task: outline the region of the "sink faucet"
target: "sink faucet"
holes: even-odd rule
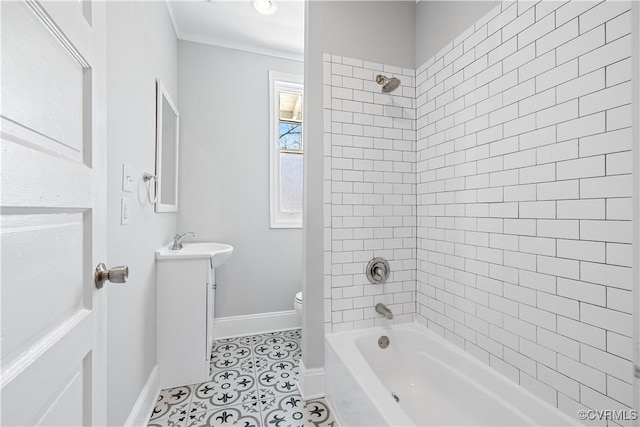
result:
[[[387,319],[393,319],[393,314],[391,310],[385,305],[381,303],[378,303],[375,307],[376,312],[380,313],[381,314]]]
[[[179,250],[183,248],[183,246],[181,242],[185,237],[190,236],[195,237],[196,233],[191,232],[187,232],[183,234],[182,235],[178,233],[175,235],[174,239],[170,248],[170,250]]]

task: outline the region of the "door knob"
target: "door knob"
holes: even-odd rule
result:
[[[95,273],[94,281],[97,288],[100,289],[104,286],[104,281],[110,281],[114,283],[123,283],[127,282],[129,271],[128,266],[120,266],[114,267],[110,270],[106,269],[105,264],[99,263],[96,268]]]

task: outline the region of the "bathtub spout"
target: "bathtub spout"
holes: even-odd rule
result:
[[[391,310],[383,304],[382,303],[378,303],[375,307],[376,312],[382,314],[385,318],[390,320],[393,319],[393,314]]]

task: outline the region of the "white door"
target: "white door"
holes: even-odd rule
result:
[[[1,424],[5,426],[39,425],[84,426],[106,424],[105,314],[106,292],[95,288],[93,272],[97,263],[106,261],[105,162],[106,157],[105,2],[80,0],[58,2],[27,0],[23,1],[0,1],[1,25],[1,167],[0,174],[1,288]]]

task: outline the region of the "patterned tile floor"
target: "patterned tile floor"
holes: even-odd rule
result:
[[[299,372],[298,363],[301,356],[300,341],[301,333],[300,329],[249,336],[216,340],[212,352],[209,382],[178,387],[161,391],[148,427],[242,426],[247,427],[290,427],[299,426],[322,427],[338,427],[324,399],[304,402],[297,390],[296,380]]]

